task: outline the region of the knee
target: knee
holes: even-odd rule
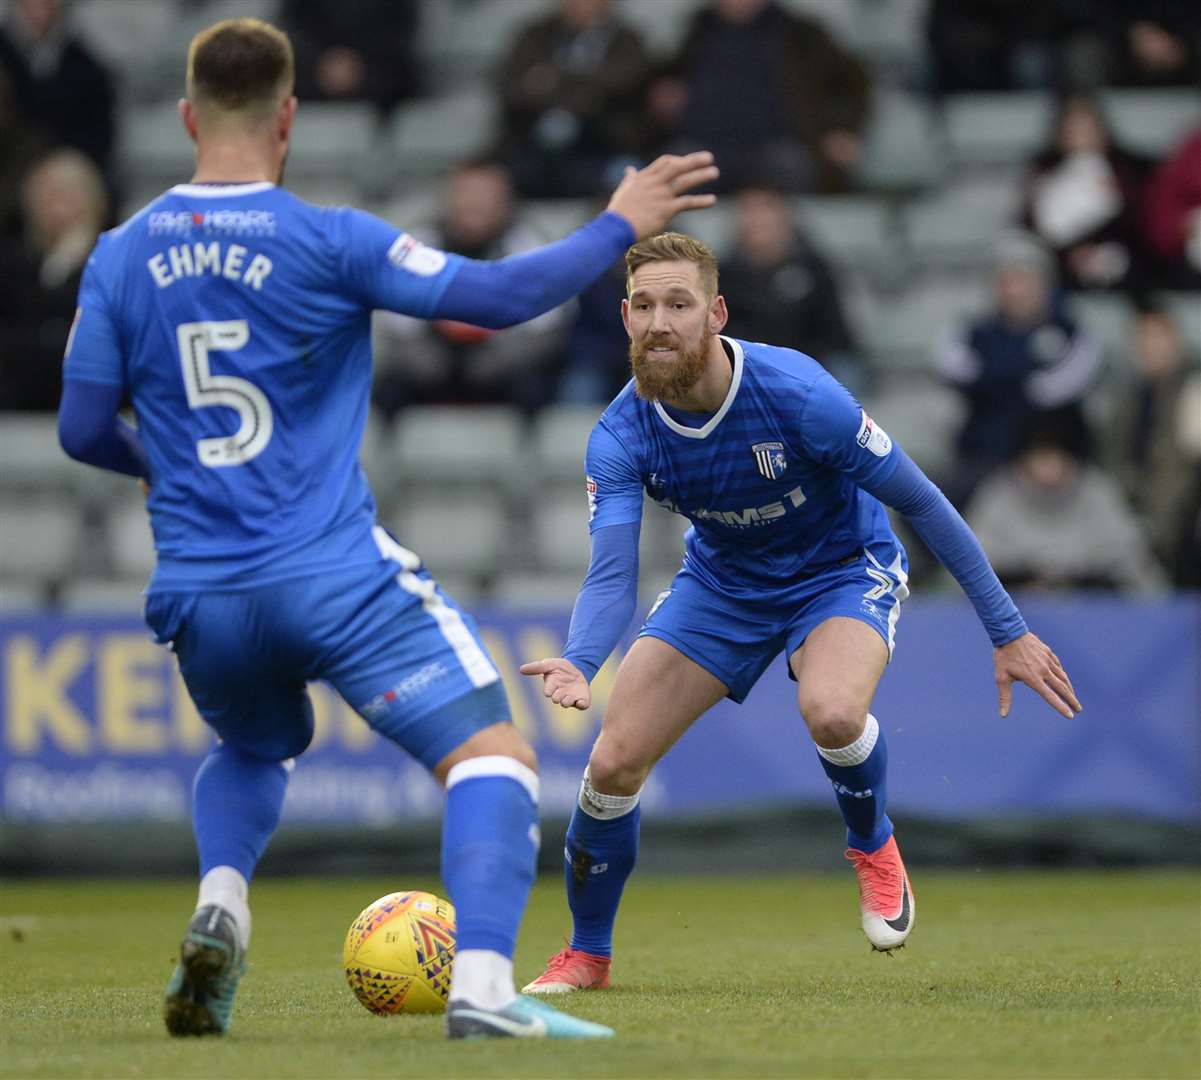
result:
[[[612,739],[607,740],[602,737],[595,746],[589,759],[588,770],[592,786],[598,792],[613,795],[634,795],[640,791],[649,774],[652,763],[641,761],[630,748]]]
[[[851,744],[863,733],[867,710],[856,703],[827,697],[801,701],[800,705],[802,713],[813,740],[818,746],[828,749],[842,748]]]

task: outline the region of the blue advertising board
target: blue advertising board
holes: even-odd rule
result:
[[[969,606],[953,598],[910,601],[899,624],[896,657],[883,679],[874,710],[890,739],[890,801],[895,811],[966,819],[998,814],[1128,814],[1195,823],[1201,818],[1201,604],[1195,596],[1143,602],[1111,598],[1031,599],[1022,606],[1032,627],[1053,645],[1073,679],[1086,710],[1073,721],[1063,719],[1023,688],[1008,719],[998,717],[990,646]],[[171,653],[155,644],[137,616],[34,613],[0,615],[0,818],[15,822],[186,821],[192,775],[212,739],[180,684]],[[779,659],[741,707],[726,701],[704,716],[657,767],[644,794],[644,806],[662,817],[728,809],[830,802],[829,788],[796,710],[795,687]],[[433,818],[440,813],[442,793],[419,766],[374,733],[327,686],[312,686],[317,736],[291,776],[284,822],[384,824]],[[598,673],[590,711],[561,710],[541,697],[540,684],[517,674],[520,661],[559,653],[569,612],[557,609],[481,611],[485,639],[509,690],[515,722],[534,743],[541,761],[544,812],[567,814],[613,683],[619,654]]]

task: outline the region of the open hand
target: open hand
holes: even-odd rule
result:
[[[591,703],[590,687],[587,679],[569,660],[559,657],[529,662],[522,665],[519,671],[524,675],[543,675],[543,695],[565,708],[588,709]]]
[[[685,194],[694,188],[715,179],[720,174],[709,151],[700,151],[681,156],[664,154],[642,169],[627,167],[623,178],[610,199],[607,209],[619,214],[629,222],[639,240],[662,232],[674,216],[683,211],[713,206],[716,200],[713,194]]]
[[[999,696],[1000,715],[1007,718],[1011,705],[1013,684],[1018,681],[1026,684],[1062,715],[1070,719],[1083,708],[1058,657],[1034,633],[1028,633],[994,650],[995,672]]]

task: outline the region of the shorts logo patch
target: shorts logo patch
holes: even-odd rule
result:
[[[874,424],[873,420],[861,409],[861,423],[856,438],[857,445],[868,450],[874,455],[882,458],[888,456],[892,448],[892,440],[883,429]]]
[[[758,470],[766,479],[775,479],[783,476],[787,469],[787,459],[784,453],[784,445],[780,442],[762,442],[752,446]]]
[[[434,683],[450,674],[449,669],[440,662],[433,662],[406,676],[387,690],[377,695],[359,707],[358,711],[366,718],[373,719],[385,713],[395,703],[403,703],[423,693]]]
[[[594,479],[590,476],[586,476],[586,488],[588,504],[589,523],[594,519],[597,511],[597,485]]]

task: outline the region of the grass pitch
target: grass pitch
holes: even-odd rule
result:
[[[161,997],[194,896],[190,882],[10,882],[0,885],[0,1077],[375,1077],[400,1078],[583,1077],[1196,1077],[1201,1074],[1201,879],[1194,873],[922,874],[915,875],[918,918],[909,947],[892,957],[872,954],[859,929],[853,875],[750,878],[632,878],[619,922],[613,991],[570,996],[574,1012],[616,1027],[619,1038],[605,1043],[446,1042],[439,1017],[374,1018],[351,997],[340,970],[341,937],[357,912],[375,897],[402,887],[439,889],[431,880],[262,880],[254,886],[255,940],[228,1038],[171,1040],[162,1028]],[[546,879],[534,894],[516,960],[519,980],[535,976],[569,924],[559,882]]]

